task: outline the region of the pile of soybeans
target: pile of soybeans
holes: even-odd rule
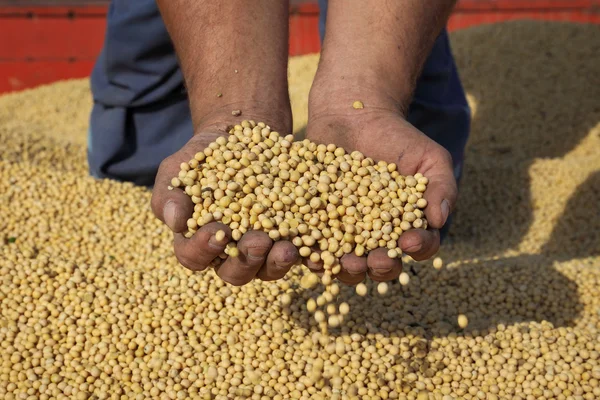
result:
[[[339,285],[338,300],[350,306],[342,324],[324,334],[307,308],[307,301],[323,290],[322,284],[309,289],[301,286],[302,269],[297,267],[283,280],[270,283],[255,281],[241,288],[226,285],[211,270],[196,274],[179,266],[173,254],[170,232],[151,215],[148,190],[124,183],[95,180],[87,176],[85,143],[90,102],[88,81],[65,82],[0,97],[0,385],[1,399],[372,399],[599,399],[600,395],[600,89],[600,36],[596,26],[556,23],[515,22],[460,31],[452,35],[454,51],[473,112],[472,134],[467,150],[459,203],[450,234],[439,255],[446,261],[441,269],[428,263],[405,262],[409,285],[391,285],[384,295],[357,296],[354,288]],[[317,62],[316,55],[290,60],[291,93],[298,132],[306,118],[306,96]],[[366,282],[366,292],[376,291],[372,282]]]
[[[341,257],[351,254],[361,257],[377,251],[393,260],[403,255],[397,241],[403,233],[415,229],[427,229],[425,193],[429,180],[420,173],[404,176],[399,173],[396,164],[381,161],[377,162],[356,150],[349,153],[333,144],[317,144],[307,139],[295,141],[293,135],[283,136],[262,122],[244,120],[229,129],[228,135],[219,137],[191,159],[181,163],[179,173],[165,189],[184,191],[194,204],[194,210],[187,220],[187,231],[184,237],[190,238],[207,224],[220,223],[223,228],[215,233],[215,240],[227,245],[221,255],[212,260],[211,267],[218,268],[227,257],[240,257],[238,242],[247,231],[264,231],[272,241],[287,240],[293,244],[304,261],[322,265],[322,278],[309,271],[301,277],[300,286],[312,290],[320,281],[325,287],[323,294],[307,301],[307,310],[315,313],[315,320],[320,323],[322,332],[327,333],[327,326],[338,327],[350,310],[348,303],[342,303],[338,309],[334,302],[340,291],[339,284],[332,282],[342,270]],[[380,282],[376,289],[381,294],[387,293],[388,282]],[[357,295],[365,295],[367,290],[363,283],[356,286]],[[405,285],[410,277],[404,271],[398,281]],[[291,303],[291,297],[284,295],[281,302],[286,306]],[[440,268],[443,260],[435,258],[434,265]],[[325,306],[328,316],[316,308]]]

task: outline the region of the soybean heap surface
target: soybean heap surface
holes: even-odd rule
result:
[[[172,253],[170,233],[151,215],[148,190],[125,183],[95,180],[87,176],[85,141],[91,100],[87,80],[68,81],[0,97],[0,396],[4,399],[290,398],[473,399],[600,399],[600,76],[600,37],[597,26],[523,21],[477,27],[452,34],[452,45],[474,116],[457,211],[450,237],[440,253],[446,262],[442,270],[408,261],[409,285],[393,285],[385,296],[377,295],[369,282],[370,296],[360,297],[344,286],[339,297],[352,308],[344,325],[321,337],[305,303],[315,293],[299,288],[301,273],[297,268],[285,280],[274,283],[253,282],[241,288],[227,286],[210,272],[195,274],[180,267]],[[306,98],[319,57],[313,55],[290,59],[290,89],[298,135],[306,121]],[[285,292],[293,297],[291,307],[283,307],[279,299]],[[458,326],[457,315],[467,315],[469,323],[464,330]]]

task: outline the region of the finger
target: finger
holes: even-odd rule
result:
[[[433,228],[438,229],[442,228],[455,206],[458,194],[458,190],[456,180],[453,171],[453,166],[452,159],[448,152],[443,149],[439,151],[434,164],[430,171],[424,172],[429,181],[424,196],[427,201],[427,206],[424,211],[426,217],[429,225]]]
[[[398,258],[391,258],[387,256],[387,248],[380,248],[369,252],[367,259],[368,269],[368,274],[373,280],[378,281],[385,282],[397,279],[402,271],[402,261]]]
[[[367,257],[360,257],[353,254],[347,254],[342,257],[340,261],[342,268],[340,273],[336,275],[336,278],[343,283],[350,285],[355,285],[363,281],[366,275],[368,268],[367,261]]]
[[[284,277],[290,269],[297,261],[299,257],[298,249],[289,241],[277,241],[272,247],[267,257],[266,262],[260,269],[256,275],[256,277],[264,281],[271,281],[280,279]]]
[[[177,177],[180,170],[180,163],[177,162],[177,157],[171,156],[164,160],[160,165],[155,181],[152,193],[151,206],[153,213],[174,232],[179,233],[183,232],[187,230],[187,221],[192,215],[194,211],[194,205],[190,197],[182,189],[176,188],[169,190],[172,178]]]
[[[210,223],[199,229],[191,238],[187,239],[180,233],[174,233],[174,246],[175,254],[179,262],[185,267],[194,271],[201,271],[207,268],[211,261],[220,255],[224,250],[231,237],[231,231],[229,227],[223,224],[217,223]],[[220,242],[216,240],[215,233],[220,230],[224,231],[226,235],[224,240]]]
[[[311,257],[305,257],[303,260],[303,264],[314,273],[320,273],[324,271],[323,265],[323,261],[320,258],[321,251],[317,248],[312,248],[313,252],[311,253]],[[313,253],[314,254],[320,255],[318,261],[313,261],[311,258]]]
[[[403,233],[399,239],[399,243],[400,247],[404,253],[412,257],[414,260],[419,261],[427,259],[436,254],[439,249],[440,243],[440,237],[439,230],[435,229],[430,229],[426,230],[420,229],[414,229]]]
[[[216,270],[218,276],[225,281],[233,285],[238,286],[244,285],[253,280],[256,275],[265,262],[268,254],[273,244],[267,233],[259,231],[250,231],[243,235],[238,243],[239,257],[230,257],[219,267]]]

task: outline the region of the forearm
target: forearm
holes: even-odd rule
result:
[[[346,91],[353,87],[357,95],[361,93],[379,93],[379,99],[367,99],[379,106],[390,103],[404,113],[409,103],[418,77],[425,61],[437,37],[445,25],[456,0],[329,0],[326,35],[323,46],[322,56],[314,88],[318,91],[324,86],[329,93],[327,97],[337,90]]]
[[[287,1],[257,0],[250,1],[242,0],[212,1],[191,0],[157,0],[165,23],[176,49],[188,91],[194,127],[222,120],[225,115],[231,116],[232,110],[241,110],[243,118],[261,117],[276,125],[278,129],[291,129],[291,116],[287,83],[288,39],[288,14],[289,6]]]

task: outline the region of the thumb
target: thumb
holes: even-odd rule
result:
[[[169,189],[172,178],[177,177],[180,169],[179,164],[170,157],[162,162],[158,171],[152,193],[151,205],[153,213],[175,233],[181,233],[187,230],[187,221],[192,215],[194,211],[194,205],[190,197],[182,190],[178,188]]]

